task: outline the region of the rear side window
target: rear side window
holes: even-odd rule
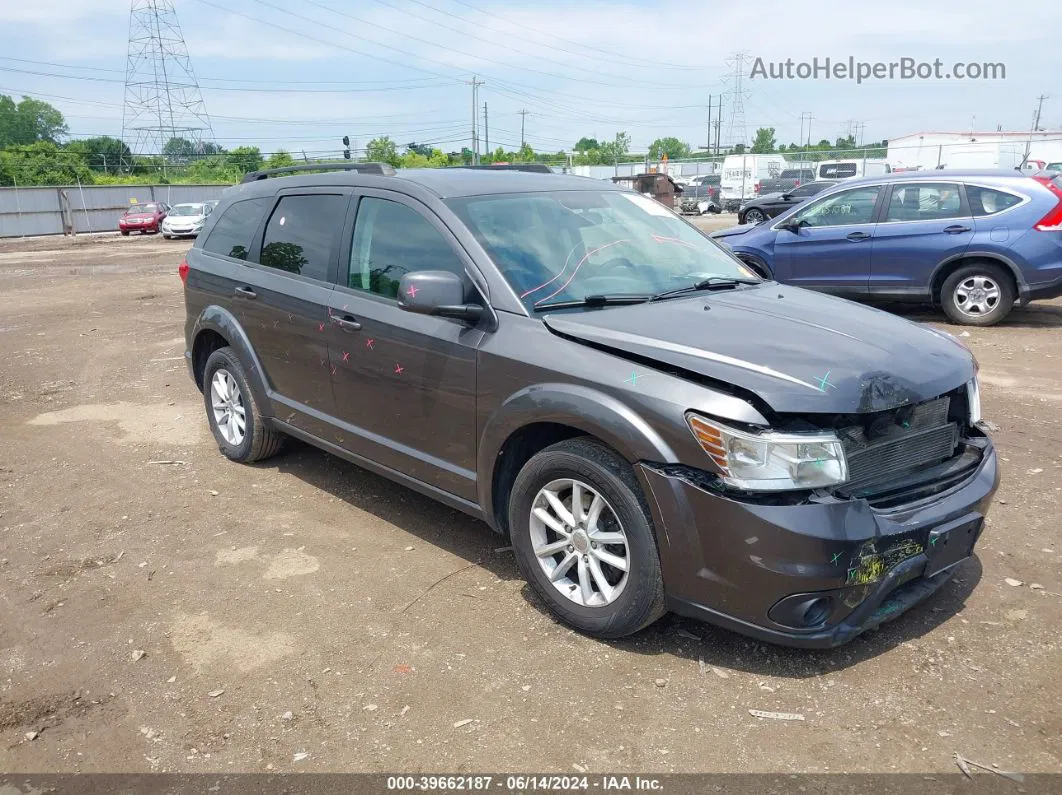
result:
[[[282,196],[266,226],[259,262],[264,266],[323,281],[327,280],[338,230],[343,226],[348,199],[346,195],[332,194]]]
[[[1005,192],[967,184],[966,191],[971,210],[973,216],[980,217],[996,214],[1017,205],[1022,201],[1021,197]]]
[[[959,189],[957,184],[941,183],[939,184],[897,184],[892,187],[890,203],[885,221],[890,222],[905,221],[938,220],[963,217]]]
[[[229,206],[216,221],[203,247],[205,251],[246,261],[251,243],[262,213],[268,202],[268,198],[263,197],[240,201]]]
[[[363,198],[359,204],[346,285],[353,289],[366,291],[388,298],[397,298],[399,281],[405,273],[426,270],[444,270],[464,277],[464,266],[451,245],[429,221],[410,207],[393,201],[375,198]]]

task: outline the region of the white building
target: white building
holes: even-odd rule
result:
[[[1030,165],[1037,168],[1050,162],[1062,162],[1062,131],[1018,132],[994,131],[990,132],[919,132],[889,140],[887,159],[893,170],[949,168],[1015,168],[1020,165],[1028,148]]]

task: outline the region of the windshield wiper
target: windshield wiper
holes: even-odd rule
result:
[[[731,289],[743,284],[753,285],[762,283],[762,280],[745,279],[726,277],[710,277],[692,285],[663,292],[650,297],[650,302],[658,301],[702,291],[721,289]]]
[[[613,305],[627,305],[647,302],[652,299],[653,295],[621,294],[615,295],[592,295],[579,299],[561,301],[533,306],[533,311],[537,312],[552,309],[563,309],[577,307],[597,307]]]

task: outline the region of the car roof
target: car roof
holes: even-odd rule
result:
[[[244,197],[274,194],[279,189],[321,186],[339,186],[383,188],[394,187],[396,183],[414,184],[442,198],[515,193],[587,190],[607,190],[624,191],[629,189],[603,180],[571,175],[538,173],[503,169],[496,170],[453,167],[440,168],[399,169],[392,174],[368,174],[351,171],[340,171],[272,177],[235,186]]]
[[[927,180],[941,181],[973,179],[1015,179],[1028,178],[1027,174],[1011,169],[930,169],[924,170],[896,172],[881,175],[850,178],[836,184],[847,186],[863,184],[878,184],[884,182],[899,182],[911,180],[923,181]]]

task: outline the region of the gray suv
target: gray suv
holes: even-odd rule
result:
[[[179,269],[185,285],[187,360],[221,453],[248,463],[276,454],[286,436],[296,437],[481,519],[510,538],[520,569],[556,616],[582,632],[605,638],[628,636],[671,610],[779,644],[835,647],[897,615],[935,591],[972,552],[998,480],[996,454],[981,425],[976,360],[951,336],[841,299],[760,279],[720,245],[654,200],[612,184],[571,176],[454,168],[394,171],[382,165],[353,164],[328,174],[257,174],[228,190]]]

